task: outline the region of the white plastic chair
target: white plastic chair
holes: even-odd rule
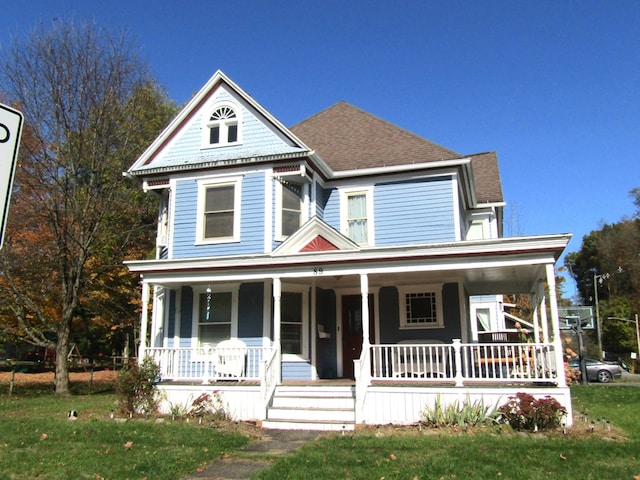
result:
[[[245,358],[247,350],[246,344],[242,341],[238,339],[230,339],[219,342],[214,351],[213,356],[213,360],[216,378],[239,378],[243,376],[245,363]]]

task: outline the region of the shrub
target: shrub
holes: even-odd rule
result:
[[[427,426],[436,427],[469,426],[476,426],[495,423],[495,418],[493,414],[494,408],[485,404],[481,399],[471,403],[469,396],[461,405],[457,400],[443,407],[440,396],[438,393],[433,407],[426,406],[422,413],[422,420]]]
[[[189,416],[199,418],[200,422],[205,417],[214,419],[215,420],[226,420],[227,416],[221,399],[218,392],[213,392],[213,396],[207,393],[203,393],[192,402],[188,414]]]
[[[137,413],[150,414],[156,412],[159,406],[159,400],[157,396],[157,389],[155,384],[159,373],[159,368],[150,357],[146,357],[140,366],[137,362],[133,361],[124,369],[119,374],[116,388],[120,410],[124,413]]]
[[[567,413],[566,409],[556,400],[548,395],[538,400],[530,394],[519,392],[516,396],[509,397],[509,401],[498,409],[501,418],[505,421],[515,430],[535,431],[556,428],[560,426],[562,419]]]

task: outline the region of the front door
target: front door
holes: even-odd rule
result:
[[[354,378],[353,361],[361,356],[363,338],[362,319],[362,299],[361,295],[344,295],[342,298],[342,344],[343,376],[346,378]],[[373,295],[369,295],[369,333],[371,343],[374,343]]]

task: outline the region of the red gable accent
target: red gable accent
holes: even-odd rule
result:
[[[300,250],[300,252],[324,251],[330,250],[338,250],[338,248],[333,244],[320,235],[316,236],[316,237]]]

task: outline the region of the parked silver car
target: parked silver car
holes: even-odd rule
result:
[[[617,363],[611,363],[589,358],[585,358],[587,375],[587,379],[590,381],[596,381],[602,383],[609,383],[614,378],[620,378],[622,375],[622,369]],[[580,370],[579,358],[574,358],[568,362],[570,367],[577,370]]]

